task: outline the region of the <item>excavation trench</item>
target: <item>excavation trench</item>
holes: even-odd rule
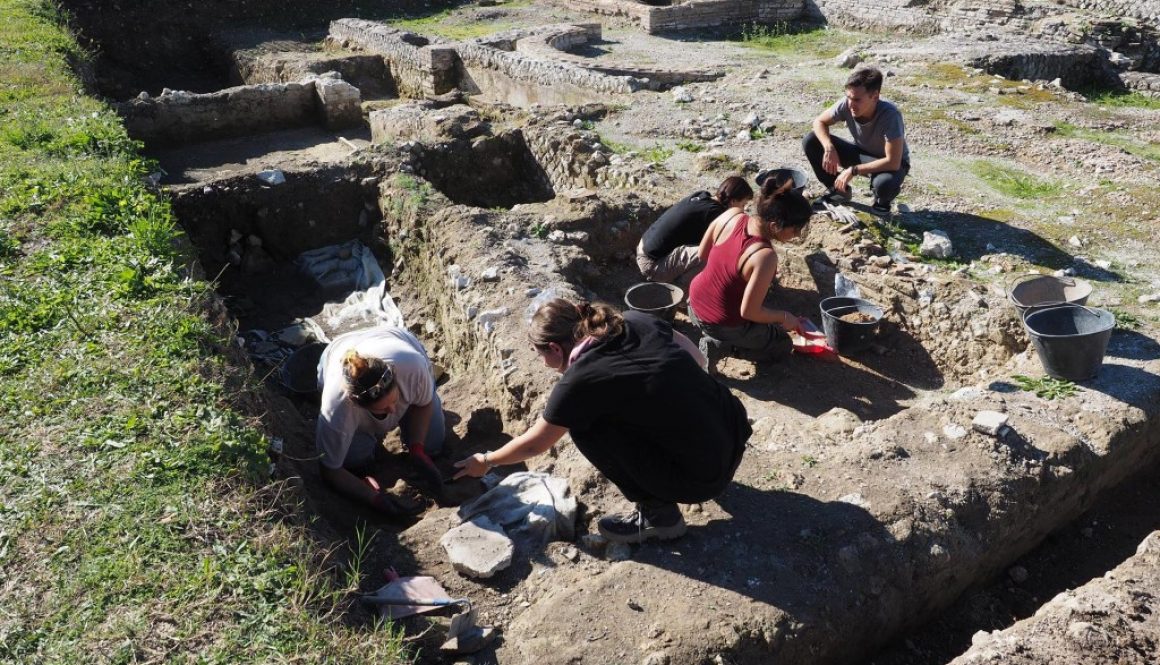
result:
[[[665,651],[677,662],[697,662],[721,653],[735,662],[856,662],[873,648],[1005,567],[1157,454],[1155,344],[1140,336],[1116,335],[1102,375],[1069,405],[1051,404],[1012,389],[1003,377],[1034,372],[1000,297],[965,280],[855,270],[851,273],[866,295],[889,310],[879,348],[832,366],[796,357],[781,366],[730,359],[722,378],[744,398],[756,430],[735,485],[717,501],[690,509],[691,534],[673,545],[641,547],[630,561],[611,564],[587,549],[574,565],[555,544],[542,553],[525,552],[519,562],[489,582],[472,582],[451,571],[437,540],[454,521],[451,507],[432,507],[418,524],[386,524],[320,485],[312,459],[312,402],[268,381],[274,400],[284,405],[271,424],[287,445],[278,473],[302,478],[313,508],[338,538],[351,538],[360,519],[375,523],[386,536],[376,542],[368,563],[438,576],[451,593],[476,598],[486,620],[506,628],[497,656],[502,663],[561,662],[570,658],[615,659],[624,648]],[[523,341],[523,317],[534,296],[550,288],[565,296],[599,297],[617,303],[636,278],[629,259],[641,231],[663,209],[644,191],[578,189],[587,172],[574,162],[599,153],[550,136],[567,135],[567,118],[524,128],[522,142],[457,140],[402,149],[377,148],[338,166],[286,172],[286,183],[271,186],[247,175],[184,188],[174,206],[210,273],[221,273],[221,294],[242,327],[276,328],[345,295],[309,284],[291,263],[300,252],[357,238],[373,250],[406,321],[453,377],[442,390],[452,435],[442,468],[469,452],[498,446],[534,418],[554,380]],[[788,248],[772,301],[812,316],[836,269],[853,266],[862,245],[821,222],[808,248]],[[456,204],[445,192],[466,196],[443,171],[486,170],[495,158],[532,160],[547,184],[518,200],[476,199],[488,208]],[[585,508],[584,522],[623,505],[617,494],[567,442],[532,467],[566,477]],[[379,471],[380,483],[415,482],[396,442],[390,442]],[[981,409],[1007,412],[1013,430],[997,438],[971,432],[971,420]],[[479,493],[473,481],[452,485],[451,504]],[[677,328],[696,335],[681,315]],[[925,294],[942,308],[918,303]]]
[[[437,540],[455,521],[452,505],[480,493],[474,481],[460,481],[415,524],[389,523],[333,494],[318,478],[313,440],[317,403],[280,385],[278,362],[255,364],[273,404],[265,424],[285,444],[276,473],[300,479],[324,538],[354,543],[359,523],[372,523],[379,533],[364,566],[437,576],[452,595],[472,597],[485,621],[505,629],[495,659],[503,663],[616,662],[661,654],[673,662],[853,663],[950,603],[971,585],[987,580],[1092,505],[1098,495],[1157,459],[1160,441],[1160,353],[1154,340],[1128,332],[1114,334],[1104,370],[1076,396],[1049,403],[1010,385],[1010,375],[1040,373],[1017,320],[1000,293],[972,279],[889,260],[879,238],[818,219],[807,246],[787,247],[770,303],[813,318],[840,270],[887,313],[876,347],[831,366],[796,356],[781,365],[730,358],[721,377],[742,398],[754,422],[754,434],[735,483],[719,500],[687,509],[690,535],[674,544],[641,546],[629,561],[609,562],[598,548],[522,552],[513,566],[488,582],[471,581],[452,571]],[[441,388],[450,434],[442,470],[466,454],[499,446],[535,419],[555,379],[525,342],[524,318],[530,304],[545,292],[620,302],[637,277],[632,258],[637,239],[685,184],[634,159],[616,158],[587,125],[601,116],[594,109],[511,111],[443,99],[391,104],[331,143],[347,147],[318,159],[271,159],[244,111],[216,137],[250,142],[244,166],[223,177],[209,162],[174,181],[174,208],[241,332],[281,330],[348,296],[351,284],[308,279],[296,261],[305,252],[358,241],[378,268],[405,320],[452,379]],[[284,131],[305,131],[333,118],[289,79],[302,71],[334,67],[369,90],[379,75],[364,43],[361,52],[285,57],[272,50],[233,60],[237,75],[272,87],[256,87],[260,105],[298,107]],[[599,515],[625,507],[619,494],[566,442],[530,466],[565,477],[583,505],[581,532]],[[192,157],[205,133],[181,121],[145,139],[167,165]],[[379,482],[417,499],[422,485],[411,472],[397,440],[390,440],[376,470]],[[399,57],[381,59],[391,82],[372,94],[430,96],[442,78],[407,75]],[[971,430],[979,411],[1004,412],[1010,428],[995,436]],[[345,40],[379,40],[382,33],[351,23]],[[226,95],[192,104],[231,104],[246,95]],[[465,70],[477,84],[500,70]],[[442,48],[403,36],[401,42],[417,49]],[[281,166],[277,174],[256,175],[267,161]],[[684,315],[678,315],[677,329],[696,336]],[[329,336],[345,328],[321,325]]]

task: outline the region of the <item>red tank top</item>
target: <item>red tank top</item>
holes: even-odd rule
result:
[[[690,286],[689,303],[699,320],[707,324],[726,326],[741,326],[745,321],[740,314],[741,304],[747,283],[737,266],[740,258],[754,243],[769,247],[769,243],[761,237],[747,234],[749,215],[741,215],[741,219],[734,222],[734,227],[725,241],[711,248],[706,265],[695,277]]]

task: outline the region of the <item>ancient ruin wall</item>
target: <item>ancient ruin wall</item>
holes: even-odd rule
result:
[[[896,29],[919,34],[934,34],[940,31],[939,21],[923,7],[914,7],[910,0],[881,0],[877,2],[868,2],[864,0],[805,0],[804,16],[810,19],[855,29]]]
[[[751,22],[765,23],[797,19],[802,15],[804,0],[692,0],[684,3],[661,7],[654,7],[641,18],[642,26],[649,34]]]
[[[400,93],[413,97],[419,97],[442,94],[455,88],[458,82],[456,51],[446,45],[432,45],[428,39],[416,34],[392,28],[380,23],[358,19],[341,19],[330,23],[329,40],[348,48],[357,48],[384,56],[390,67],[390,72]]]
[[[153,97],[140,96],[116,106],[130,135],[153,145],[171,145],[211,139],[239,136],[280,129],[314,125],[319,121],[314,82],[272,84],[233,87],[213,93],[197,94],[180,91]]]
[[[1125,16],[1160,23],[1160,0],[1055,0],[1056,3],[1073,8],[1088,10],[1111,16]]]
[[[596,100],[599,96],[613,94],[626,94],[645,87],[643,82],[627,77],[615,77],[584,69],[560,61],[532,58],[520,53],[504,51],[476,43],[467,42],[454,45],[462,63],[463,75],[460,87],[470,94],[481,94],[487,98],[523,106],[535,103],[548,104],[578,104]]]

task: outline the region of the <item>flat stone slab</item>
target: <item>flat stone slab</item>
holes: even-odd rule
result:
[[[450,530],[439,540],[456,572],[470,577],[487,579],[511,565],[515,544],[507,536],[501,527],[485,516],[479,516]]]
[[[1039,609],[1034,616],[1001,631],[975,633],[970,650],[952,661],[951,665],[981,665],[995,663],[1011,665],[1044,665],[1056,663],[1084,663],[1088,665],[1146,665],[1160,662],[1160,531],[1155,531],[1144,540],[1135,555],[1102,577],[1080,587],[1060,594]]]

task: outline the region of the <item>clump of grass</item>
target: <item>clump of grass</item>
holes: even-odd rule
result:
[[[1021,199],[1037,199],[1053,196],[1059,193],[1063,189],[1059,183],[1042,179],[1020,170],[987,161],[977,161],[971,167],[972,172],[993,188],[1005,195]]]
[[[1142,326],[1143,322],[1140,318],[1134,314],[1119,308],[1109,308],[1109,311],[1115,316],[1116,326],[1123,329],[1137,330]]]
[[[1089,88],[1080,91],[1090,102],[1098,105],[1116,108],[1128,107],[1126,108],[1160,109],[1160,97],[1152,97],[1139,92],[1122,90],[1100,89]]]
[[[705,149],[704,145],[698,142],[689,140],[685,140],[683,141],[679,141],[676,145],[678,148],[686,152],[695,153],[701,152]]]
[[[671,149],[663,146],[658,143],[651,147],[641,152],[642,158],[649,162],[658,165],[664,164],[675,152]]]
[[[806,25],[780,21],[770,24],[749,24],[742,29],[739,40],[743,46],[781,55],[795,55],[807,58],[823,58],[836,56],[858,40],[858,35],[815,25]]]
[[[1033,378],[1025,375],[1013,375],[1012,378],[1021,390],[1035,393],[1040,398],[1051,400],[1072,396],[1078,393],[1078,388],[1073,382],[1046,376]]]
[[[507,30],[513,27],[510,23],[495,21],[457,21],[457,9],[451,8],[429,15],[396,20],[391,22],[392,27],[421,34],[438,36],[453,40],[462,41],[486,36]]]

